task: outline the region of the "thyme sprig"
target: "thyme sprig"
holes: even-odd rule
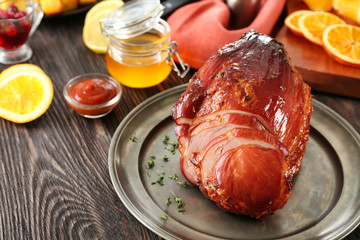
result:
[[[164,176],[161,176],[157,178],[156,181],[152,182],[151,184],[153,185],[157,183],[161,186],[165,185],[164,184],[163,180],[164,178]]]
[[[151,155],[149,160],[147,162],[146,168],[148,169],[152,169],[155,165],[155,156],[153,155]]]
[[[133,142],[137,142],[137,138],[135,133],[134,135],[132,135],[129,139]]]
[[[179,179],[178,178],[176,173],[172,174],[174,175],[169,175],[169,178],[175,180]]]
[[[169,216],[166,214],[164,214],[164,215],[160,217],[164,222],[168,220]]]
[[[178,203],[178,207],[176,208],[178,208],[178,212],[185,212],[185,207],[184,209],[185,203],[182,202],[182,199],[177,196],[176,195],[173,191],[170,191],[172,194],[175,201],[176,202]]]
[[[188,182],[186,179],[185,181],[181,182],[177,182],[177,183],[185,188],[187,188],[188,184],[187,186]]]

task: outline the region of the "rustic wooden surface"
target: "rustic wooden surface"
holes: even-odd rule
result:
[[[340,94],[344,96],[360,98],[360,68],[352,67],[347,66],[338,62],[328,55],[322,47],[315,44],[300,36],[294,34],[285,26],[284,25],[276,36],[276,39],[284,44],[293,60],[294,64],[304,77],[309,85],[314,89],[334,94]],[[310,10],[302,0],[289,0],[286,5],[287,13],[291,13],[297,10]],[[331,12],[342,18],[349,23],[356,25],[356,23],[339,15],[334,11]]]
[[[58,19],[44,19],[30,43],[35,54],[29,62],[40,66],[52,79],[54,87],[54,98],[51,106],[43,116],[33,122],[25,124],[15,124],[0,118],[0,239],[153,239],[162,239],[136,220],[124,206],[116,194],[111,183],[108,171],[107,156],[112,136],[122,119],[137,105],[149,97],[164,90],[185,82],[190,78],[182,80],[173,74],[164,82],[155,87],[144,89],[133,89],[125,87],[120,104],[106,117],[92,121],[81,117],[68,108],[63,98],[62,89],[67,80],[79,74],[93,72],[107,73],[104,55],[95,54],[86,48],[82,41],[82,30],[84,14]],[[330,106],[351,123],[358,132],[360,132],[360,100],[314,92],[314,98]],[[360,226],[345,239],[350,240],[360,239]],[[6,69],[6,65],[0,65],[1,70]]]

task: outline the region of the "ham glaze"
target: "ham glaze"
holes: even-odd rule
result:
[[[176,123],[175,133],[179,143],[181,170],[188,181],[197,186],[205,196],[213,201],[223,210],[237,214],[243,214],[260,219],[284,206],[291,194],[292,179],[299,170],[308,140],[312,110],[310,87],[303,80],[292,64],[283,45],[270,37],[253,31],[245,34],[238,41],[229,44],[220,49],[194,74],[185,91],[172,109],[172,116]]]

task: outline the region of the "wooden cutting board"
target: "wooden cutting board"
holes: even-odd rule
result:
[[[299,36],[297,36],[289,31],[286,26],[283,26],[275,37],[280,42],[284,44],[295,66],[302,75],[305,81],[310,85],[313,90],[346,96],[360,98],[360,68],[349,67],[334,60],[324,51],[322,47],[312,43],[304,38]],[[290,13],[297,10],[303,9],[307,9],[306,5],[300,0],[291,0],[287,2],[287,12]],[[348,22],[351,22],[347,19],[344,19]]]

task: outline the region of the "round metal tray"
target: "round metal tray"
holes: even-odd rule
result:
[[[203,196],[195,185],[184,188],[179,182],[186,180],[180,172],[178,151],[173,155],[170,150],[171,144],[165,144],[162,140],[165,135],[169,136],[171,141],[175,141],[174,128],[175,124],[170,115],[171,109],[187,86],[181,85],[158,94],[145,101],[128,114],[118,127],[111,141],[108,158],[110,176],[115,190],[127,209],[143,224],[148,228],[165,239],[312,239],[340,239],[344,237],[360,224],[360,136],[353,127],[334,111],[320,102],[313,100],[314,111],[311,121],[311,128],[309,141],[300,171],[293,180],[292,195],[285,207],[266,217],[262,222],[246,216],[238,216],[224,212]],[[171,191],[185,203],[185,212],[178,212],[177,204],[174,200]],[[154,167],[150,169],[146,168],[148,160],[155,157]],[[163,175],[163,187],[155,181]],[[174,173],[179,177],[176,181],[168,177]],[[160,219],[165,213],[170,217],[165,221]],[[130,140],[135,134],[137,138],[136,142]],[[172,203],[168,206],[166,201],[170,197]],[[166,161],[162,159],[165,154],[170,158]]]

